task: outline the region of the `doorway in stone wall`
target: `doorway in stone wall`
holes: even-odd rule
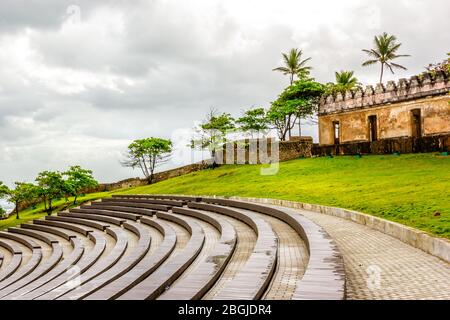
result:
[[[376,115],[372,115],[368,117],[369,127],[369,140],[370,142],[377,141],[377,117]]]
[[[412,111],[411,109],[411,113],[412,133],[412,137],[417,138],[421,137],[422,136],[421,119],[421,109],[413,109]]]

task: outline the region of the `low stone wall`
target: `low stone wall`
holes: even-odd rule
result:
[[[208,168],[210,162],[208,160],[192,164],[161,172],[155,173],[154,178],[154,182],[158,182],[172,178]],[[97,186],[99,187],[89,189],[84,191],[84,193],[104,192],[118,190],[118,189],[136,187],[146,185],[148,184],[148,180],[139,178],[132,178],[113,183],[102,183]]]
[[[277,141],[278,147],[278,155],[273,159],[272,145],[276,142],[273,138],[257,140],[248,139],[237,142],[232,142],[227,144],[225,149],[220,152],[217,152],[216,159],[216,163],[233,164],[257,164],[280,161],[285,161],[312,156],[313,138],[308,136],[303,136],[301,137],[292,137],[290,141]],[[238,145],[239,143],[243,151],[242,159],[238,159]],[[261,143],[265,143],[265,146],[261,147]],[[226,153],[231,151],[232,151],[232,155]]]
[[[148,182],[146,179],[142,179],[138,177],[134,178],[131,178],[123,180],[113,183],[101,183],[95,188],[91,188],[87,190],[84,190],[84,193],[105,192],[119,189],[126,188],[136,187],[148,184]]]
[[[191,164],[173,169],[161,172],[155,174],[155,182],[158,182],[172,178],[183,175],[202,170],[209,168],[211,165],[211,160],[206,160],[197,163]]]
[[[322,145],[314,144],[312,150],[312,154],[317,156],[336,155],[354,155],[359,153],[364,154],[391,154],[395,152],[404,153],[438,152],[443,152],[450,151],[450,133],[441,135],[425,136],[420,138],[406,137],[393,138],[389,139],[384,139],[372,142],[359,142],[345,143],[337,145]]]
[[[313,139],[310,137],[301,137],[304,139],[298,140],[296,139],[292,141],[286,141],[279,144],[280,151],[279,152],[280,161],[285,161],[292,160],[304,157],[311,157],[312,155]]]

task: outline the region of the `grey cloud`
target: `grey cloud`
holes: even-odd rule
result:
[[[93,169],[100,180],[111,181],[140,174],[119,166],[119,159],[130,140],[147,136],[170,136],[177,128],[189,128],[212,107],[237,115],[244,109],[253,106],[268,106],[288,82],[286,77],[271,70],[282,62],[280,53],[295,47],[303,47],[306,56],[312,57],[313,75],[321,82],[333,81],[334,71],[344,69],[355,70],[357,76],[366,83],[376,82],[379,68],[364,68],[360,65],[366,57],[360,50],[371,46],[373,36],[383,31],[396,34],[403,44],[402,52],[414,55],[401,61],[410,70],[387,77],[393,79],[421,72],[427,63],[442,60],[448,49],[450,23],[447,16],[449,5],[446,0],[380,1],[345,3],[348,8],[333,24],[327,23],[325,5],[307,31],[281,20],[259,25],[242,22],[225,3],[208,4],[212,8],[205,17],[185,3],[161,1],[40,1],[38,5],[23,1],[8,1],[0,3],[3,18],[0,22],[0,37],[9,36],[26,37],[39,67],[32,66],[24,72],[21,65],[12,65],[7,58],[0,59],[0,181],[31,180],[37,172],[46,169],[62,169],[71,164],[79,164]],[[82,11],[82,23],[79,29],[63,30],[61,25],[67,17],[67,5],[79,5]],[[303,133],[318,137],[315,126],[304,125]],[[41,79],[41,72],[54,72],[51,77]],[[315,14],[302,4],[303,15]],[[67,92],[57,86],[74,88]]]

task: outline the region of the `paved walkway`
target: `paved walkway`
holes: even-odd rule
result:
[[[336,242],[344,258],[347,278],[347,299],[443,299],[450,300],[450,265],[442,260],[410,246],[388,235],[345,219],[314,212],[287,208],[283,207],[301,214],[322,226]]]

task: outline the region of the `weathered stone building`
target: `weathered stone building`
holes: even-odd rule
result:
[[[354,143],[364,143],[388,140],[399,140],[408,138],[414,142],[415,138],[444,137],[446,144],[450,133],[450,98],[448,94],[450,89],[450,83],[446,73],[439,73],[435,75],[426,74],[422,77],[413,76],[409,80],[400,79],[398,83],[389,80],[386,86],[378,84],[375,89],[370,85],[363,89],[358,89],[334,96],[328,96],[322,100],[319,110],[319,134],[320,146],[333,146]]]

